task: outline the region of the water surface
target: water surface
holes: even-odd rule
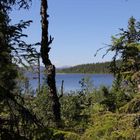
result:
[[[108,87],[112,86],[113,79],[114,79],[113,75],[109,74],[56,74],[56,81],[57,89],[60,89],[62,81],[63,79],[64,81],[64,91],[77,90],[79,90],[81,85],[80,86],[79,81],[83,78],[88,77],[90,79],[90,83],[92,83],[92,84],[95,88],[99,88],[102,85],[108,86]],[[30,73],[28,76],[29,78],[30,84],[33,89],[36,89],[38,87],[38,83],[37,79],[33,79],[33,77],[35,77],[35,75]],[[44,81],[45,82],[43,78],[44,77],[42,73],[41,76],[41,85]]]

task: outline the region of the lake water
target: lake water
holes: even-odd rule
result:
[[[79,90],[81,85],[80,86],[79,81],[83,78],[84,78],[88,77],[95,88],[99,88],[102,84],[103,85],[110,87],[111,86],[114,79],[113,75],[109,74],[56,74],[56,81],[57,89],[59,90],[61,86],[62,80],[64,80],[64,91],[69,91],[73,90],[71,91]],[[31,89],[36,89],[38,87],[38,83],[37,79],[33,79],[33,78],[35,75],[30,73],[30,75],[28,75],[31,87],[33,88]],[[43,77],[43,75],[41,75],[41,85],[44,82]]]

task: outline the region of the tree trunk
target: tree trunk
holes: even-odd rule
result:
[[[49,53],[50,49],[49,45],[52,43],[53,39],[50,35],[50,37],[48,37],[48,23],[49,25],[48,19],[49,15],[47,13],[48,5],[47,0],[41,0],[41,16],[42,32],[41,49],[41,54],[42,60],[46,68],[47,72],[47,83],[49,90],[50,95],[52,99],[52,107],[54,118],[55,121],[57,126],[59,126],[61,118],[60,111],[60,107],[59,98],[57,94],[56,88],[55,75],[55,67],[51,62],[49,58]]]

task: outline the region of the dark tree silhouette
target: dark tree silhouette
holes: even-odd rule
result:
[[[21,22],[15,25],[10,25],[9,9],[10,11],[11,9],[11,3],[13,6],[12,0],[4,0],[0,1],[0,139],[12,139],[10,140],[17,139],[31,139],[34,135],[29,133],[32,131],[33,133],[33,128],[38,128],[43,126],[34,114],[25,107],[24,101],[17,89],[16,84],[17,73],[18,67],[16,64],[17,60],[19,62],[21,61],[23,57],[30,58],[34,55],[32,45],[27,45],[23,40],[22,42],[22,37],[25,37],[26,35],[22,33],[23,29],[27,27],[29,25],[30,21],[25,22]],[[30,56],[28,55],[31,54]]]
[[[49,90],[50,95],[52,99],[52,108],[54,116],[54,120],[55,120],[57,126],[59,126],[61,118],[60,111],[60,107],[59,98],[57,94],[56,88],[55,75],[55,66],[52,64],[50,59],[49,58],[50,47],[49,47],[53,40],[53,39],[50,35],[49,37],[48,30],[48,24],[49,26],[48,18],[49,16],[47,12],[48,7],[48,3],[47,0],[41,0],[41,18],[42,32],[41,49],[41,54],[42,60],[46,68],[47,72],[47,82]]]

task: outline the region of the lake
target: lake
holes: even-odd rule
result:
[[[99,88],[102,84],[103,85],[110,87],[112,86],[112,83],[114,79],[113,75],[109,74],[56,74],[56,81],[57,89],[59,90],[61,86],[62,80],[64,80],[64,91],[69,91],[73,90],[71,91],[79,90],[81,85],[80,86],[79,81],[83,78],[89,77],[88,78],[88,80],[89,78],[92,84],[95,88]],[[35,75],[30,73],[30,75],[28,75],[31,87],[33,88],[31,89],[36,89],[38,87],[38,83],[37,79],[33,79],[33,78]],[[44,82],[43,77],[43,73],[41,76],[41,85]]]

